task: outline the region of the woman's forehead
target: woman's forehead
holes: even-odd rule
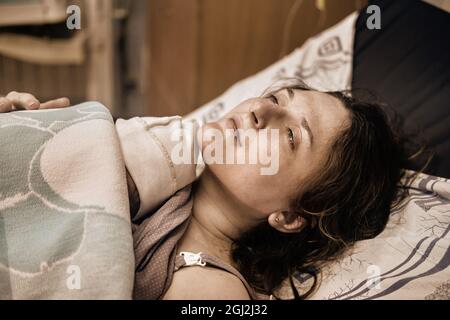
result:
[[[323,136],[323,138],[328,139],[330,135],[334,135],[337,129],[339,129],[348,124],[350,117],[349,111],[344,106],[340,100],[326,93],[317,91],[294,89],[294,95],[291,101],[293,107],[296,113],[306,117],[313,131],[317,132],[317,135]]]

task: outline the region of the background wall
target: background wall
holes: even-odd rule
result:
[[[150,0],[148,9],[149,15],[148,37],[150,52],[150,59],[147,69],[148,106],[146,113],[154,115],[185,114],[219,95],[235,82],[257,72],[298,47],[308,38],[333,25],[350,13],[364,5],[366,1],[344,0],[315,1],[311,0],[229,0],[225,1],[213,0]]]
[[[87,100],[97,100],[109,107],[116,117],[126,117],[151,115],[155,116],[185,114],[218,96],[232,84],[261,70],[303,44],[306,39],[333,25],[352,12],[363,7],[365,0],[75,0],[82,10],[82,30],[68,31],[65,22],[65,7],[75,2],[66,0],[22,0],[19,4],[27,6],[27,10],[21,7],[16,10],[17,14],[6,14],[5,7],[19,6],[15,0],[0,0],[0,81],[0,95],[13,90],[31,92],[42,100],[66,95],[75,103]],[[39,56],[36,45],[32,45],[26,59],[16,56],[3,54],[20,42],[18,37],[26,36],[28,41],[40,41]],[[71,43],[83,33],[82,53],[83,59],[74,64],[69,56]],[[65,43],[67,58],[62,51],[54,50],[49,45]],[[53,11],[59,13],[56,19],[47,15]],[[47,57],[58,57],[59,63]],[[78,49],[81,44],[76,42]]]

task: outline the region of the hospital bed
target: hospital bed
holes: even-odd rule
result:
[[[364,10],[351,14],[335,26],[310,39],[295,51],[253,76],[238,82],[217,98],[187,116],[203,123],[216,120],[244,99],[259,95],[269,86],[281,78],[298,77],[319,90],[342,90],[361,87],[370,89],[404,116],[409,128],[421,128],[423,136],[436,151],[435,162],[413,184],[405,206],[392,212],[386,229],[376,238],[358,242],[354,248],[340,259],[325,266],[320,274],[321,284],[310,299],[450,299],[450,275],[450,143],[449,124],[450,70],[448,32],[450,28],[450,14],[424,1],[369,1],[381,8],[382,23],[380,31],[366,28],[367,15]],[[2,169],[0,177],[7,182],[17,178],[23,188],[16,192],[0,190],[0,299],[35,298],[93,299],[110,298],[124,299],[133,297],[133,249],[127,201],[125,173],[121,163],[120,148],[113,130],[113,121],[107,109],[95,103],[87,103],[67,110],[0,115],[0,135],[30,140],[22,145],[20,154],[13,144],[0,142],[2,167],[22,168],[13,172]],[[292,292],[287,281],[273,296],[280,299],[292,299]],[[312,278],[302,274],[295,274],[295,285],[300,289],[309,287]],[[80,284],[75,276],[81,269],[83,279]],[[48,185],[49,180],[54,181],[51,189]]]

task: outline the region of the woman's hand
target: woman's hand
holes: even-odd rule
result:
[[[43,109],[64,108],[70,106],[70,100],[67,98],[61,98],[41,103],[32,95],[28,93],[21,93],[13,91],[9,93],[6,97],[0,97],[0,113],[1,113],[19,110],[32,110]]]

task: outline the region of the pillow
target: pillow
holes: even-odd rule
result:
[[[360,299],[422,299],[450,299],[450,180],[442,178],[421,174],[414,182],[403,207],[392,211],[387,226],[383,232],[374,239],[360,241],[345,255],[341,259],[325,266],[321,273],[321,284],[316,292],[312,295],[311,299]],[[311,285],[312,278],[296,275],[296,285],[303,290]],[[287,281],[275,296],[282,298],[292,298],[291,289]]]

